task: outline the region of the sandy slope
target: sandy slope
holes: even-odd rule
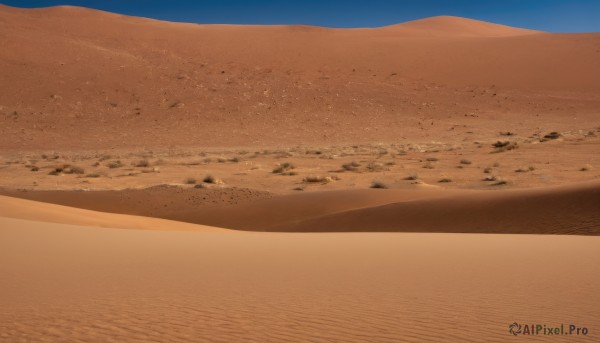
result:
[[[600,85],[599,34],[546,34],[461,18],[438,17],[376,29],[335,29],[301,26],[259,26],[179,24],[119,15],[75,7],[58,7],[43,9],[18,9],[0,5],[0,88],[0,147],[4,149],[80,149],[182,146],[284,146],[375,142],[462,140],[465,130],[450,131],[463,126],[483,137],[508,128],[498,127],[498,121],[531,131],[590,129],[599,125]]]
[[[185,223],[153,218],[116,214],[111,214],[75,208],[14,198],[10,197],[0,196],[0,218],[15,218],[55,223],[90,226],[95,227],[115,227],[129,229],[156,230],[156,229],[184,231],[204,231],[208,232],[219,231],[227,231],[217,228],[200,225],[193,225]]]
[[[416,189],[392,190],[356,189],[275,196],[265,199],[251,199],[235,205],[213,206],[193,199],[201,199],[206,190],[189,189],[185,190],[175,187],[165,187],[142,190],[98,191],[48,191],[6,192],[6,194],[29,199],[111,212],[157,217],[192,223],[243,230],[285,232],[380,232],[385,231],[420,232],[522,233],[600,235],[600,183],[594,181],[561,186],[528,189],[495,191],[451,190],[422,186]]]
[[[502,342],[516,339],[508,333],[508,325],[513,322],[546,324],[550,326],[574,324],[589,327],[589,337],[579,337],[585,342],[598,340],[600,313],[599,277],[600,241],[595,237],[507,235],[357,233],[307,234],[241,233],[226,235],[215,233],[101,229],[16,219],[0,218],[0,341],[203,341],[220,342],[243,341],[280,342],[315,341],[373,342],[392,341],[417,342],[427,341]],[[573,342],[575,337],[550,337],[552,342]]]

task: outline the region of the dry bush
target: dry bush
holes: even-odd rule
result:
[[[116,160],[108,163],[107,166],[112,169],[119,168],[123,166],[122,162],[120,160]]]
[[[101,175],[97,173],[92,173],[88,174],[84,177],[91,178],[97,178],[101,177]]]
[[[207,175],[203,180],[204,183],[215,184],[224,184],[223,180],[217,178],[211,175]]]
[[[443,178],[439,180],[438,179],[438,183],[448,183],[453,181],[450,178],[446,177]]]
[[[388,170],[389,169],[385,168],[383,164],[375,162],[371,162],[366,167],[368,171],[373,172],[379,172]]]
[[[353,162],[343,164],[342,167],[344,170],[349,171],[357,171],[361,164],[355,161],[351,161]]]
[[[527,167],[521,167],[515,170],[515,172],[523,173],[525,172],[529,172],[535,170],[535,167],[531,166]]]
[[[387,189],[389,188],[386,184],[381,181],[376,181],[378,180],[374,181],[373,181],[370,187],[370,188],[379,189]]]
[[[495,176],[486,176],[482,181],[488,182],[497,181],[497,177]]]
[[[491,167],[485,167],[483,171],[485,173],[491,173],[492,169]]]
[[[410,175],[404,178],[404,180],[418,180],[418,176],[417,174],[413,174],[411,175]]]
[[[293,175],[296,173],[290,173],[289,171],[296,168],[296,167],[293,163],[287,162],[282,162],[284,163],[280,163],[277,167],[273,169],[272,173],[277,174],[283,174],[285,173],[287,175]]]
[[[303,182],[308,183],[328,183],[334,181],[334,178],[329,176],[321,176],[318,175],[314,176],[308,176],[303,179]]]
[[[428,169],[434,169],[435,167],[434,163],[430,162],[428,162],[424,164],[423,167],[423,168]]]
[[[435,157],[430,157],[426,158],[426,161],[429,162],[435,162],[439,161],[439,159]]]
[[[498,142],[491,144],[494,148],[493,153],[498,153],[516,149],[518,148],[518,144],[517,142],[503,141],[496,141]]]
[[[497,181],[490,185],[495,186],[506,185],[508,184],[508,180],[502,178],[498,178]]]
[[[465,165],[469,165],[473,163],[471,161],[466,159],[462,159],[460,162],[460,164]]]
[[[196,184],[197,180],[196,179],[192,177],[189,177],[184,180],[185,185],[186,184]]]
[[[64,167],[63,172],[65,174],[84,174],[85,170],[82,168],[78,166],[74,166],[68,165]]]
[[[150,164],[148,160],[146,159],[145,159],[138,161],[135,165],[135,167],[140,167],[145,168],[150,166]]]
[[[544,141],[557,139],[561,137],[561,134],[557,132],[551,132],[543,136],[542,142]]]

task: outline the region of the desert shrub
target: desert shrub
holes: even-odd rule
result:
[[[86,177],[89,178],[99,178],[101,175],[97,173],[89,173],[91,174],[87,174]]]
[[[321,176],[317,175],[315,176],[308,176],[303,179],[303,182],[310,183],[328,183],[333,181],[334,180],[332,177],[326,176]]]
[[[70,165],[64,167],[62,172],[66,174],[84,174],[84,169],[78,166],[70,166]]]
[[[385,189],[389,188],[386,184],[381,181],[373,181],[370,187],[370,188],[379,189]]]
[[[355,161],[351,161],[353,162],[346,163],[342,165],[342,168],[347,171],[356,171],[361,165],[361,164]]]
[[[467,165],[473,164],[472,163],[471,161],[466,159],[462,159],[460,162],[460,164]]]
[[[518,144],[517,142],[503,141],[498,141],[496,142],[491,145],[495,148],[492,152],[496,153],[503,152],[511,150],[516,149],[518,148]]]
[[[522,173],[532,171],[536,169],[532,166],[528,166],[530,167],[521,167],[515,170],[515,172],[517,172]]]
[[[277,174],[282,174],[290,171],[291,170],[296,168],[296,167],[293,163],[287,162],[282,162],[284,163],[280,163],[277,167],[273,169],[272,173]],[[292,175],[290,174],[288,173],[288,175]]]
[[[204,183],[215,184],[222,184],[224,183],[223,180],[217,178],[211,175],[207,175],[203,180]]]
[[[439,161],[439,159],[435,157],[430,157],[426,158],[426,161],[429,162],[435,162]]]
[[[561,134],[557,132],[551,132],[543,136],[543,140],[541,141],[547,140],[551,140],[556,139],[562,136],[561,135]]]
[[[492,169],[491,167],[485,167],[483,171],[485,173],[491,173]]]
[[[497,181],[497,177],[495,176],[486,176],[482,181],[488,182]]]
[[[508,183],[509,182],[505,179],[499,178],[492,184],[490,185],[494,186],[507,185]]]
[[[434,163],[430,162],[428,162],[424,164],[423,167],[423,168],[428,169],[434,169],[435,167]]]
[[[416,174],[412,174],[404,178],[404,180],[418,180],[418,175]]]
[[[195,178],[191,177],[187,178],[184,181],[185,184],[196,184],[197,180]]]
[[[113,169],[122,167],[122,162],[119,160],[115,160],[110,162],[106,165],[110,168]]]
[[[145,159],[138,161],[135,165],[135,167],[142,167],[144,168],[149,167],[150,164],[148,160],[146,159]]]
[[[443,178],[437,181],[440,183],[448,183],[453,181],[449,178],[445,177],[446,178]]]
[[[386,170],[386,169],[383,164],[375,162],[370,162],[366,167],[368,171],[373,172],[380,172]]]
[[[39,171],[39,167],[35,166],[34,166],[32,167],[31,167],[30,171],[35,172]]]

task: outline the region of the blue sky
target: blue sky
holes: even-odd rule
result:
[[[333,27],[373,27],[393,24],[410,20],[439,15],[452,15],[477,19],[519,27],[555,32],[600,32],[600,0],[425,0],[371,0],[367,1],[345,0],[292,0],[286,1],[264,0],[198,0],[194,1],[176,0],[61,0],[0,0],[5,5],[20,7],[44,7],[56,5],[76,5],[125,14],[166,20],[199,23],[266,24],[303,24]]]

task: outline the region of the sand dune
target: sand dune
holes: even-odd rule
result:
[[[545,34],[462,18],[438,17],[375,29],[336,29],[301,26],[260,26],[179,24],[119,15],[75,7],[57,7],[42,9],[22,9],[0,6],[0,75],[0,87],[0,147],[7,150],[68,149],[80,150],[141,147],[190,146],[232,147],[336,144],[414,140],[463,139],[448,129],[457,125],[474,125],[478,133],[497,133],[498,119],[533,130],[570,130],[599,125],[597,111],[600,106],[600,59],[598,55],[599,34]]]
[[[530,235],[390,234],[304,234],[240,233],[228,235],[203,232],[180,232],[103,229],[3,218],[0,222],[0,261],[11,261],[0,265],[0,341],[147,341],[212,342],[251,341],[271,342],[312,341],[377,342],[388,341],[420,342],[424,341],[503,342],[515,338],[507,331],[510,323],[574,324],[590,328],[588,337],[553,337],[552,342],[593,341],[597,337],[596,326],[600,318],[599,276],[600,241],[595,237],[538,236]]]
[[[111,214],[75,208],[52,204],[44,203],[10,197],[0,196],[0,218],[12,218],[45,222],[96,227],[115,227],[129,229],[154,230],[161,229],[184,231],[224,232],[227,230],[201,225],[193,225],[181,222],[176,222],[162,219],[116,214]]]
[[[450,16],[439,16],[412,21],[396,25],[389,26],[384,28],[399,34],[410,35],[417,37],[425,37],[429,36],[436,37],[504,37],[519,36],[544,33],[540,31],[516,28],[508,26],[495,24],[482,21]]]
[[[62,191],[33,191],[4,193],[24,198],[114,212],[157,217],[186,222],[241,230],[287,232],[388,232],[452,232],[561,234],[600,235],[600,184],[596,181],[563,186],[528,189],[495,191],[457,190],[447,190],[436,188],[423,188],[408,190],[375,190],[371,189],[318,192],[278,196],[265,199],[257,199],[233,205],[212,206],[188,200],[201,196],[205,190],[190,189],[184,192],[175,187],[162,189],[109,191],[100,192]],[[139,206],[142,198],[144,206]]]

